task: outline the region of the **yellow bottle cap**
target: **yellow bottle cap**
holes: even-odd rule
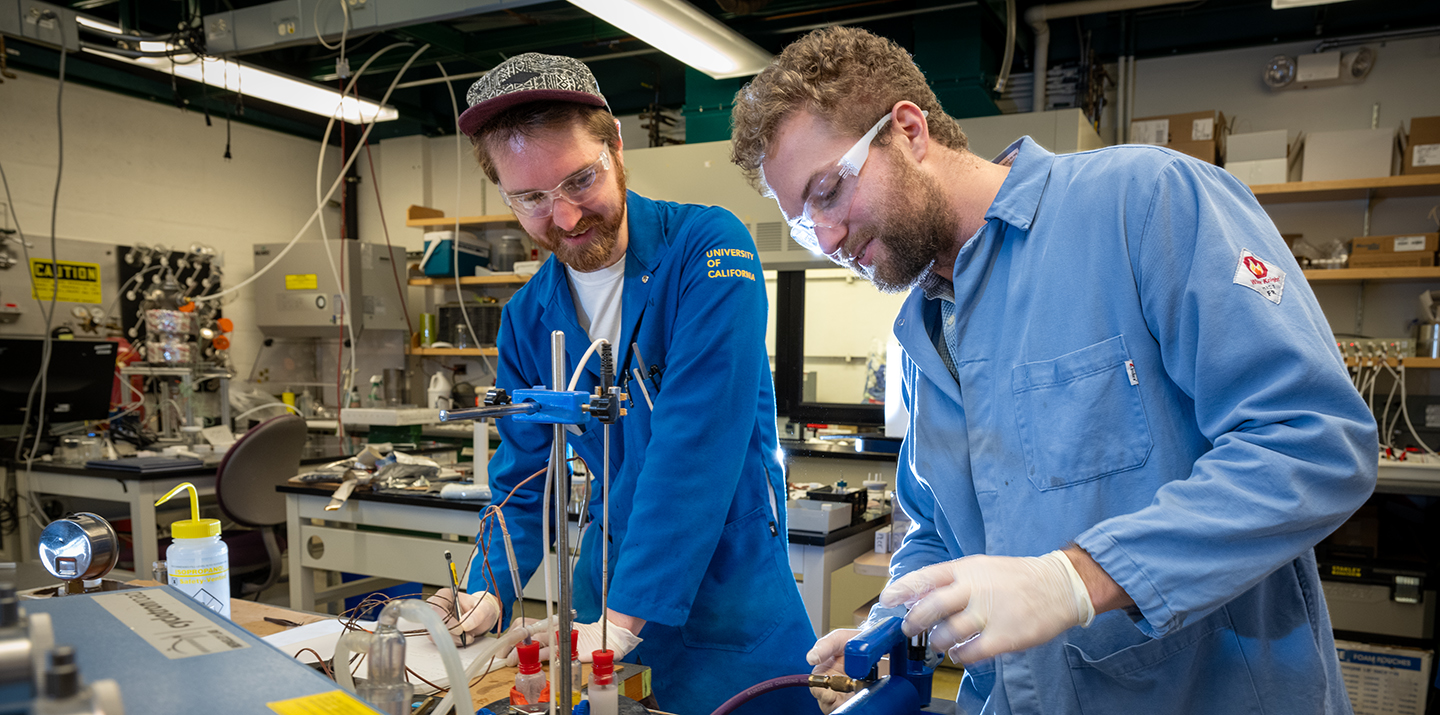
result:
[[[178,485],[158,500],[154,505],[159,506],[183,489],[188,490],[191,503],[191,519],[172,522],[172,537],[180,539],[204,538],[221,535],[221,525],[219,519],[203,519],[199,518],[198,494],[193,484],[186,482]]]

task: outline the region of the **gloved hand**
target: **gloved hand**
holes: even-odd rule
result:
[[[974,663],[1002,653],[1017,651],[1042,644],[1075,626],[1088,627],[1096,614],[1086,586],[1068,557],[1059,550],[1037,557],[1011,557],[976,555],[926,567],[896,580],[883,590],[879,602],[885,608],[903,604],[911,607],[902,630],[910,636],[930,629],[930,647],[939,652],[948,652],[957,663]]]
[[[807,662],[814,666],[811,674],[822,675],[844,675],[844,651],[846,643],[862,631],[855,629],[836,629],[819,639],[807,654]],[[811,688],[810,692],[817,700],[823,713],[827,715],[851,697],[854,693],[843,693],[828,689]]]
[[[449,588],[442,588],[425,600],[428,604],[437,611],[451,634],[456,646],[460,646],[460,636],[462,632],[474,639],[484,637],[485,633],[490,630],[502,615],[502,607],[498,597],[486,591],[478,596],[462,592],[458,594],[460,618],[457,622],[454,609],[455,592]]]
[[[601,649],[601,626],[599,622],[584,624],[574,624],[573,628],[579,635],[577,646],[580,662],[588,663],[592,661],[592,652]],[[614,652],[614,659],[618,661],[640,644],[643,640],[624,628],[610,621],[607,631],[607,647]],[[541,661],[549,661],[551,641],[554,635],[553,631],[534,634],[533,640],[541,643],[540,657]],[[513,648],[506,658],[505,664],[512,667],[518,664],[518,653]],[[536,619],[523,619],[526,625],[534,623]],[[522,622],[520,618],[512,622],[512,628]]]

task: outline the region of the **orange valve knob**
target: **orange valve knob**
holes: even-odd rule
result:
[[[225,335],[221,335],[214,338],[212,343],[216,350],[224,350],[230,348],[230,340]]]
[[[233,332],[234,328],[233,321],[228,318],[219,318],[216,322],[217,326],[222,333],[228,333]]]

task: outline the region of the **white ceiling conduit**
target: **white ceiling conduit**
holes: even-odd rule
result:
[[[1048,20],[1094,14],[1184,3],[1192,0],[1083,0],[1078,2],[1034,6],[1026,11],[1025,18],[1032,28],[1035,36],[1033,72],[1033,111],[1043,111],[1045,107],[1049,35]]]

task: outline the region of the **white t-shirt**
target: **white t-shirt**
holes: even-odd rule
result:
[[[621,326],[622,292],[624,283],[625,261],[623,257],[613,265],[590,273],[577,272],[567,266],[570,291],[575,304],[578,321],[592,340],[603,338],[609,341],[613,350],[618,350]]]

